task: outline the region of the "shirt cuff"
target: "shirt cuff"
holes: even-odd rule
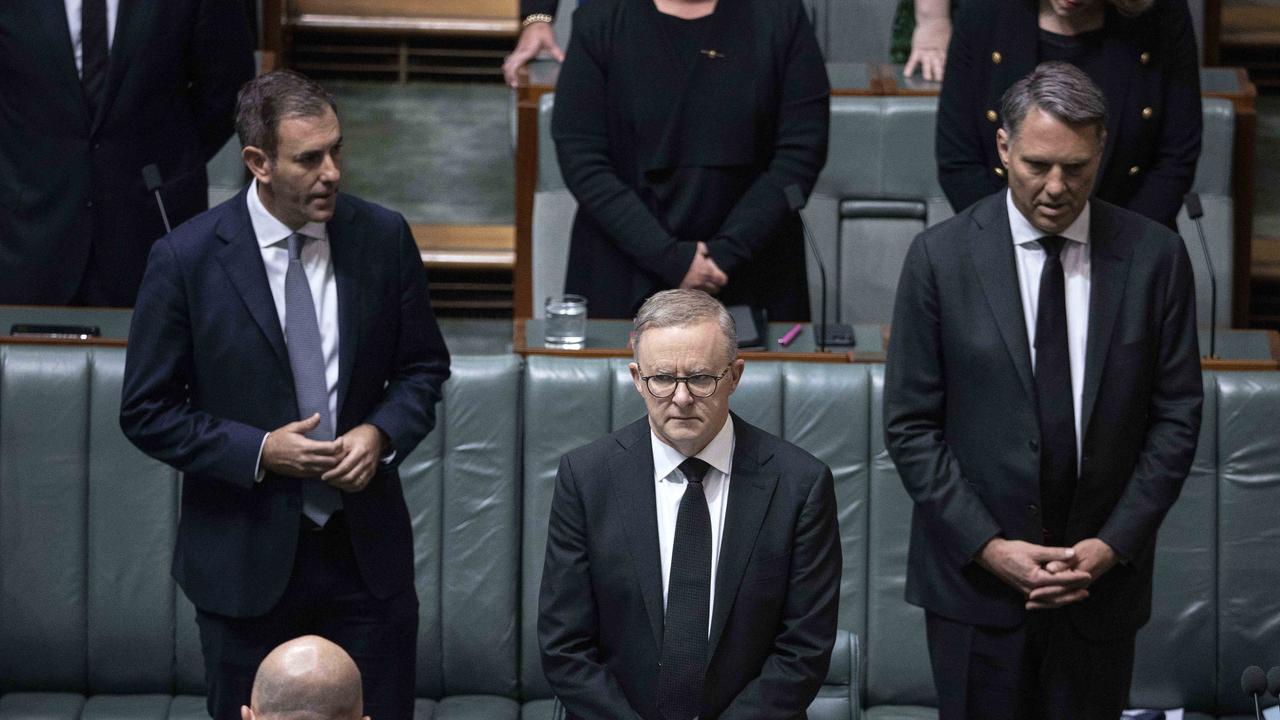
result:
[[[395,459],[397,454],[394,447],[388,450],[380,459],[380,463],[384,465],[390,465]]]
[[[254,483],[256,484],[261,482],[265,477],[265,470],[261,467],[262,459],[262,452],[265,447],[265,443],[270,433],[264,434],[259,450],[258,458],[255,464],[255,470]]]

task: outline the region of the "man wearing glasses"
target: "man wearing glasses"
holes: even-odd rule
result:
[[[748,424],[729,412],[728,403],[742,376],[745,361],[736,357],[736,333],[731,316],[719,302],[699,290],[668,290],[650,297],[635,317],[633,383],[647,405],[647,417],[562,457],[552,506],[541,589],[538,629],[544,672],[568,716],[666,720],[802,717],[825,677],[835,636],[841,561],[832,476],[826,465],[801,449]]]

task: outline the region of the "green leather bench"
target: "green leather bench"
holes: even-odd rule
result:
[[[184,720],[204,717],[202,665],[193,609],[168,577],[178,506],[178,474],[138,453],[119,433],[117,418],[124,354],[122,348],[0,345],[0,720]],[[415,530],[417,581],[421,605],[417,687],[420,719],[549,719],[552,697],[540,670],[534,626],[546,521],[558,455],[642,414],[623,360],[474,356],[456,358],[436,429],[405,462],[402,472]],[[1206,374],[1204,429],[1193,476],[1161,532],[1155,617],[1141,635],[1133,701],[1138,705],[1185,706],[1199,717],[1245,717],[1252,707],[1237,687],[1243,666],[1280,664],[1276,510],[1280,502],[1280,443],[1269,422],[1280,414],[1280,374]],[[919,611],[902,602],[909,502],[883,449],[880,416],[881,367],[872,365],[752,363],[732,404],[737,413],[826,459],[835,473],[844,556],[839,639],[829,678],[809,713],[813,719],[932,718],[933,695]]]

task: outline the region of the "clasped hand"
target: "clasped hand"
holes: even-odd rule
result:
[[[1083,600],[1089,596],[1088,589],[1096,580],[1113,567],[1117,560],[1114,550],[1099,538],[1086,539],[1069,548],[1043,546],[1021,541],[994,538],[984,546],[977,560],[980,565],[1017,590],[1027,598],[1025,606],[1028,610],[1057,608]]]
[[[308,438],[304,435],[319,426],[320,417],[318,413],[306,419],[287,424],[269,433],[263,445],[261,464],[266,471],[286,476],[307,478],[319,476],[322,481],[345,492],[361,491],[373,477],[387,442],[382,432],[372,424],[361,424],[331,441],[319,441]]]
[[[691,289],[702,290],[710,294],[715,294],[728,283],[728,277],[719,267],[711,256],[705,242],[698,240],[694,258],[680,286],[681,289]]]

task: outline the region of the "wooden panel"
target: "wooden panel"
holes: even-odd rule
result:
[[[515,264],[515,229],[508,225],[437,225],[417,224],[410,227],[424,263],[429,267],[442,267],[468,269],[510,270]]]
[[[290,16],[296,16],[306,14],[352,16],[418,18],[479,18],[512,19],[518,15],[518,0],[289,0]]]

